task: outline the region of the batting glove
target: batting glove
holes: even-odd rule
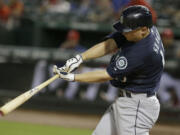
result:
[[[53,68],[53,72],[54,74],[58,74],[59,76],[59,78],[69,81],[74,81],[75,77],[75,75],[71,73],[68,73],[64,71],[60,70],[61,69],[56,67],[58,66],[54,65]]]
[[[82,62],[83,64],[83,60],[81,55],[79,54],[77,55],[73,58],[70,59],[66,61],[66,63],[62,68],[61,70],[66,72],[70,73],[74,71],[79,67]]]

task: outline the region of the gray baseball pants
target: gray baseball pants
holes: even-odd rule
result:
[[[115,101],[109,108],[105,113],[98,124],[92,135],[149,135],[149,131],[158,119],[160,109],[160,105],[158,100],[156,96],[149,97],[148,98],[146,94],[131,94],[132,98],[126,97],[120,97],[115,100]]]

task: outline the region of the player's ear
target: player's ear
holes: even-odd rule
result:
[[[149,31],[148,27],[145,26],[141,28],[141,32],[143,36],[147,34]]]

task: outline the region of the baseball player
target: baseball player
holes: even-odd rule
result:
[[[59,74],[60,78],[68,81],[89,82],[87,83],[110,81],[113,86],[120,88],[119,93],[119,97],[112,104],[103,116],[97,126],[92,135],[149,135],[149,131],[158,119],[160,109],[160,105],[158,100],[156,96],[156,93],[159,87],[159,84],[164,64],[164,51],[162,43],[158,32],[156,27],[152,23],[152,16],[149,10],[143,6],[137,5],[135,6],[131,6],[123,10],[122,14],[119,21],[113,25],[116,31],[106,37],[106,40],[96,45],[84,52],[66,61],[66,63],[63,67],[59,68],[55,65],[53,69],[54,73]],[[120,49],[116,53],[112,58],[109,64],[105,70],[94,71],[85,73],[77,74],[70,73],[75,69],[84,61],[86,60],[98,58],[115,51],[116,49]]]

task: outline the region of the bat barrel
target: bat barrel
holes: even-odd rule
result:
[[[56,75],[54,76],[38,86],[30,90],[29,90],[22,94],[10,101],[0,108],[0,116],[3,116],[14,110],[28,100],[34,95],[40,91],[49,84],[55,80],[60,76],[58,75]]]

